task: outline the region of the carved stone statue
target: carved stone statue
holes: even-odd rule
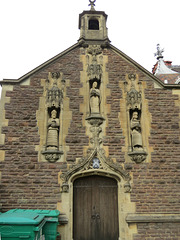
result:
[[[59,128],[59,119],[57,117],[57,112],[55,109],[51,111],[51,116],[48,121],[48,125],[47,140],[47,150],[58,150],[58,144]]]
[[[100,91],[97,87],[97,85],[98,85],[96,81],[94,81],[92,85],[92,88],[90,90],[90,113],[93,114],[100,114]]]
[[[141,133],[141,129],[140,120],[138,118],[138,112],[136,111],[135,110],[132,114],[132,118],[130,124],[131,129],[131,133],[132,149],[134,151],[143,151],[142,137]]]

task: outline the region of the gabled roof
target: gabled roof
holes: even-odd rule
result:
[[[37,67],[31,71],[27,73],[21,77],[17,79],[4,79],[1,81],[0,82],[1,85],[8,84],[15,85],[13,84],[18,84],[28,79],[31,75],[36,73],[48,65],[51,64],[59,58],[60,58],[65,55],[69,52],[76,48],[81,47],[81,44],[78,42],[62,52],[45,62]],[[109,43],[107,47],[111,49],[126,60],[127,61],[136,67],[145,74],[158,84],[160,86],[164,88],[180,88],[180,85],[174,84],[164,84],[162,81],[147,70],[131,58],[121,51],[114,46],[110,44]]]

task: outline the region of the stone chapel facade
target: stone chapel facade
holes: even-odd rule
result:
[[[148,239],[155,240],[159,239],[178,240],[180,236],[180,85],[170,84],[165,84],[129,57],[112,45],[109,40],[106,25],[107,15],[102,11],[95,11],[94,2],[90,0],[91,10],[82,12],[79,16],[80,37],[77,43],[17,80],[5,79],[1,81],[2,89],[2,96],[0,106],[0,188],[1,196],[0,201],[2,212],[15,208],[32,209],[57,209],[61,211],[59,231],[63,240],[141,240]]]

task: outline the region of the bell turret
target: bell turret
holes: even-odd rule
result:
[[[95,5],[95,0],[93,1],[90,0],[90,4],[91,8],[89,11],[83,11],[79,16],[79,23],[80,35],[79,42],[91,44],[107,44],[111,41],[108,38],[108,31],[106,26],[107,16],[104,11],[96,11],[94,7]]]

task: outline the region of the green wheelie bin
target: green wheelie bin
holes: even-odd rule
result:
[[[0,239],[3,240],[18,240],[22,239],[35,240],[42,240],[46,238],[43,235],[43,226],[45,225],[46,221],[44,215],[39,214],[34,212],[22,212],[24,213],[18,212],[7,212],[0,215]]]
[[[60,213],[58,210],[49,210],[31,209],[13,209],[9,211],[6,213],[10,212],[17,213],[22,213],[20,214],[27,213],[34,213],[43,216],[46,222],[43,227],[42,229],[42,233],[45,238],[45,240],[56,240],[56,239],[59,234],[57,231],[58,221],[58,217]]]

